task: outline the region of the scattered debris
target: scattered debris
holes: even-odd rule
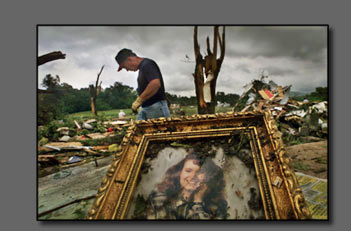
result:
[[[84,146],[79,142],[52,142],[43,146],[44,148],[48,148],[56,151],[67,150],[89,150],[93,147],[89,146]]]
[[[107,124],[114,125],[123,125],[129,123],[127,121],[119,120],[115,121],[108,121],[102,123],[105,125],[109,125]]]
[[[38,143],[38,145],[42,146],[43,145],[47,144],[49,141],[46,137],[42,137]]]
[[[60,139],[59,137],[59,141],[66,142],[70,140],[72,138],[70,136],[66,135],[62,136]]]
[[[118,116],[119,114],[119,119],[122,119],[126,117],[126,113],[122,110],[121,109],[119,113]]]
[[[38,157],[38,161],[41,166],[47,166],[58,165],[60,163],[55,156],[56,155],[41,155],[39,156]]]
[[[92,139],[101,139],[106,138],[106,136],[100,133],[93,133],[85,135]]]
[[[82,126],[84,128],[89,129],[87,130],[92,130],[93,128],[93,126],[88,123],[84,122]]]
[[[74,122],[75,126],[79,129],[81,129],[81,127],[77,121],[75,119]]]
[[[108,150],[109,149],[109,145],[105,145],[101,146],[94,146],[92,149],[96,151],[104,150]]]
[[[111,152],[117,152],[119,150],[119,146],[117,144],[113,144],[108,146],[108,150]]]
[[[69,164],[79,162],[83,160],[81,157],[77,156],[73,156],[69,158],[68,161]]]
[[[88,124],[93,123],[98,121],[95,119],[90,119],[84,122]]]
[[[327,121],[328,117],[327,113],[328,105],[327,101],[314,103],[307,100],[300,102],[290,99],[290,93],[291,85],[283,87],[278,85],[271,80],[267,84],[265,81],[265,77],[263,77],[259,80],[254,80],[250,83],[244,86],[244,92],[240,97],[233,109],[233,111],[239,112],[243,112],[259,110],[270,110],[272,114],[279,123],[282,132],[287,136],[309,136],[326,137],[328,128]]]

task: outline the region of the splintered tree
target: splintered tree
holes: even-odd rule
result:
[[[99,78],[103,70],[104,66],[104,64],[98,74],[95,86],[95,88],[93,84],[89,85],[90,99],[91,107],[91,111],[96,117],[97,113],[96,104],[96,99],[101,90],[101,86],[102,80],[99,85],[98,82],[99,82]]]
[[[225,50],[225,28],[223,25],[222,38],[219,34],[219,26],[214,27],[213,51],[211,51],[210,46],[209,37],[207,37],[207,54],[204,59],[200,52],[200,47],[198,43],[197,36],[197,26],[195,26],[194,31],[194,48],[196,64],[195,67],[195,73],[193,74],[196,92],[198,109],[198,114],[215,114],[216,96],[216,83],[219,72],[224,58]],[[218,42],[220,47],[220,56],[217,60],[217,46]],[[203,78],[206,77],[206,80]]]
[[[37,64],[38,66],[46,63],[49,62],[60,59],[65,59],[66,54],[64,54],[60,51],[55,51],[50,53],[49,53],[38,57],[37,60]]]

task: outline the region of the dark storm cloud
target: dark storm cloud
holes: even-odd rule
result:
[[[286,69],[281,67],[268,67],[267,70],[268,74],[272,76],[279,76],[283,77],[287,75],[293,75],[297,73],[295,70]]]
[[[327,27],[233,27],[228,29],[228,34],[234,41],[239,41],[238,44],[235,42],[229,44],[229,48],[227,54],[231,56],[249,56],[253,57],[262,56],[272,57],[287,56],[300,59],[309,59],[319,61],[321,53],[327,46]],[[246,49],[241,49],[244,44]]]
[[[107,87],[118,81],[136,88],[136,79],[137,73],[122,71],[117,73],[118,66],[113,58],[121,48],[131,48],[138,56],[152,58],[160,65],[167,91],[173,94],[195,94],[192,74],[195,68],[193,44],[193,26],[132,26],[82,27],[70,26],[54,27],[39,27],[38,51],[40,55],[53,51],[59,50],[66,54],[66,59],[48,63],[39,67],[39,86],[45,74],[59,74],[62,82],[66,82],[76,88],[85,87],[95,82],[97,74],[102,65],[106,65],[101,77],[103,87]],[[326,67],[327,63],[327,40],[326,28],[318,27],[234,27],[226,26],[226,51],[224,60],[217,83],[217,90],[229,93],[238,93],[242,90],[242,86],[259,77],[262,71],[267,71],[270,77],[280,84],[292,84],[295,89],[304,91],[313,90],[318,84],[326,85],[327,79]],[[211,48],[213,47],[213,28],[200,26],[198,30],[198,38],[201,54],[206,56],[206,37],[209,36]]]

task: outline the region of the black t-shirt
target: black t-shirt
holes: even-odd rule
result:
[[[153,104],[159,101],[167,99],[165,97],[165,90],[162,75],[160,70],[158,66],[155,61],[152,60],[145,57],[139,65],[138,84],[138,86],[137,91],[139,96],[140,96],[147,86],[149,82],[155,79],[160,79],[161,86],[157,92],[157,93],[147,100],[142,104],[143,107],[152,105]]]

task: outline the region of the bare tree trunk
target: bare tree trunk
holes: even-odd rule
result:
[[[52,61],[59,59],[65,59],[66,54],[64,54],[60,51],[55,51],[50,53],[49,53],[38,57],[37,60],[37,64],[38,66],[46,63]]]
[[[91,110],[92,114],[97,115],[96,105],[96,101],[95,97],[90,97],[91,106]]]
[[[96,101],[96,99],[98,95],[99,94],[101,89],[101,86],[102,80],[98,86],[99,78],[103,70],[104,66],[103,65],[97,77],[95,88],[93,84],[89,85],[90,98],[91,108],[91,112],[96,116],[97,116]]]
[[[209,38],[207,37],[207,54],[203,60],[197,39],[197,26],[195,26],[194,31],[194,48],[196,64],[195,67],[194,80],[197,98],[198,114],[215,114],[216,98],[216,83],[219,72],[224,58],[225,46],[225,26],[223,28],[222,39],[219,35],[218,26],[214,26],[214,35],[213,52],[211,51],[210,46]],[[209,103],[205,101],[204,91],[204,87],[206,83],[204,79],[206,76],[206,81],[209,81],[209,92],[207,87],[206,89],[206,93],[211,99]],[[220,50],[221,54],[219,59],[217,59],[217,42],[220,46]]]

